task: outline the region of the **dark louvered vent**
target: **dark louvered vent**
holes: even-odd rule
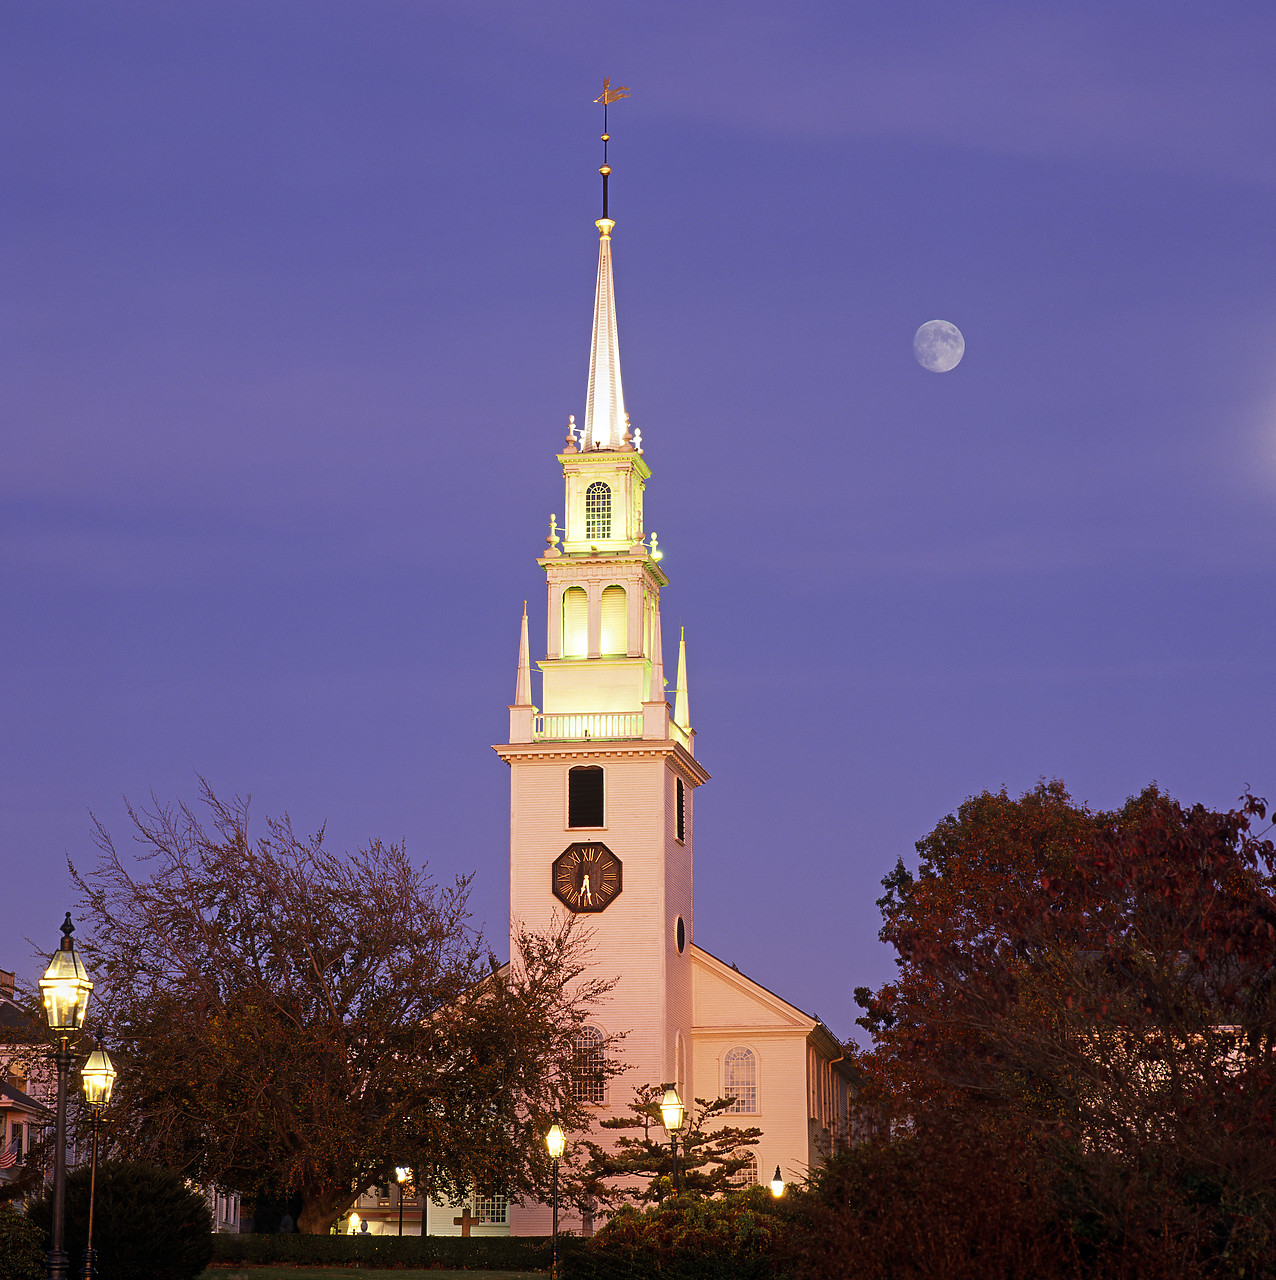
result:
[[[604,770],[599,766],[580,766],[569,770],[569,804],[568,827],[602,827],[604,823]]]

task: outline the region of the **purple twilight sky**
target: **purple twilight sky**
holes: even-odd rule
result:
[[[1245,787],[1276,793],[1272,748],[1276,626],[1276,11],[1271,4],[1087,3],[486,3],[481,0],[17,0],[0,17],[3,596],[0,965],[32,978],[72,899],[64,861],[90,856],[90,810],[123,835],[123,796],[194,799],[197,774],[347,848],[372,835],[402,839],[442,877],[474,870],[474,913],[500,941],[507,926],[507,771],[489,748],[506,733],[523,599],[543,652],[544,580],[534,562],[562,493],[554,452],[584,401],[597,236],[601,77],[634,89],[611,115],[616,277],[626,400],[653,470],[646,520],[666,549],[665,652],[686,624],[698,756],[715,777],[697,796],[697,942],[849,1035],[853,989],[892,972],[876,933],[879,878],[971,793],[1058,777],[1092,806],[1113,806],[1154,779],[1182,799],[1229,806]],[[936,317],[961,326],[966,359],[942,376],[914,362],[913,330]]]

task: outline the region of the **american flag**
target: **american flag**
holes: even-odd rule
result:
[[[14,1167],[17,1163],[18,1159],[18,1151],[20,1144],[20,1139],[15,1137],[9,1146],[0,1152],[0,1169],[6,1169]]]

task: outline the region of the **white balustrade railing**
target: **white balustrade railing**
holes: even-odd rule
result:
[[[533,732],[535,741],[574,741],[624,739],[641,739],[643,732],[643,717],[641,713],[557,713],[535,715]]]

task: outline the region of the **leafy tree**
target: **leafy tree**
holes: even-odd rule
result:
[[[574,1199],[589,1198],[607,1205],[629,1200],[645,1203],[657,1202],[672,1193],[672,1153],[659,1108],[665,1086],[642,1085],[636,1088],[627,1114],[600,1121],[601,1128],[622,1133],[608,1145],[586,1140],[582,1145],[589,1155],[577,1178]],[[733,1189],[732,1178],[750,1163],[748,1148],[756,1145],[763,1131],[758,1127],[712,1126],[726,1115],[735,1099],[723,1097],[710,1102],[698,1098],[687,1110],[686,1124],[678,1136],[679,1187],[682,1192],[695,1196],[709,1196]],[[626,1180],[622,1186],[613,1185],[618,1178]]]
[[[94,1207],[95,1274],[102,1280],[192,1280],[201,1274],[212,1258],[212,1217],[204,1197],[175,1172],[149,1164],[123,1161],[105,1161],[98,1165]],[[65,1231],[66,1249],[74,1270],[86,1246],[91,1170],[81,1166],[67,1175]],[[30,1216],[46,1234],[51,1231],[52,1207],[48,1195],[31,1206]]]
[[[1010,1125],[970,1124],[965,1117],[927,1113],[923,1120],[889,1140],[874,1139],[839,1152],[813,1175],[811,1189],[786,1196],[793,1226],[780,1245],[786,1272],[794,1280],[985,1280],[1031,1277],[1047,1280],[1059,1275],[1060,1241],[1051,1229],[1054,1207],[1048,1174],[1029,1142]]]
[[[10,1202],[0,1202],[0,1280],[38,1280],[46,1274],[45,1260],[48,1246],[46,1234],[26,1215],[17,1211]]]
[[[224,804],[204,785],[210,829],[186,806],[129,810],[150,878],[135,878],[99,823],[97,866],[77,877],[96,938],[87,951],[94,965],[119,1076],[111,1140],[124,1152],[167,1164],[200,1181],[255,1195],[301,1195],[300,1231],[321,1234],[368,1188],[389,1179],[393,1165],[408,1165],[424,1194],[460,1197],[478,1185],[515,1196],[546,1193],[549,1169],[541,1138],[556,1111],[570,1127],[586,1121],[568,1086],[573,1038],[611,983],[588,977],[586,940],[567,924],[558,934],[520,936],[511,966],[501,967],[468,922],[466,878],[439,889],[399,846],[374,842],[351,856],[327,851],[322,836],[297,837],[287,819],[269,820],[257,840],[249,839],[247,802]]]
[[[915,878],[900,865],[884,882],[882,937],[897,948],[899,974],[877,993],[857,992],[876,1043],[865,1059],[881,1107],[896,1118],[895,1144],[959,1118],[967,1134],[1014,1132],[1031,1152],[1038,1187],[1062,1226],[1055,1260],[1073,1257],[1086,1275],[1255,1275],[1276,1232],[1276,883],[1273,844],[1253,829],[1266,816],[1264,803],[1250,796],[1230,813],[1183,807],[1152,786],[1114,813],[1090,813],[1053,782],[1017,800],[987,793],[971,800],[918,845],[922,863]]]

